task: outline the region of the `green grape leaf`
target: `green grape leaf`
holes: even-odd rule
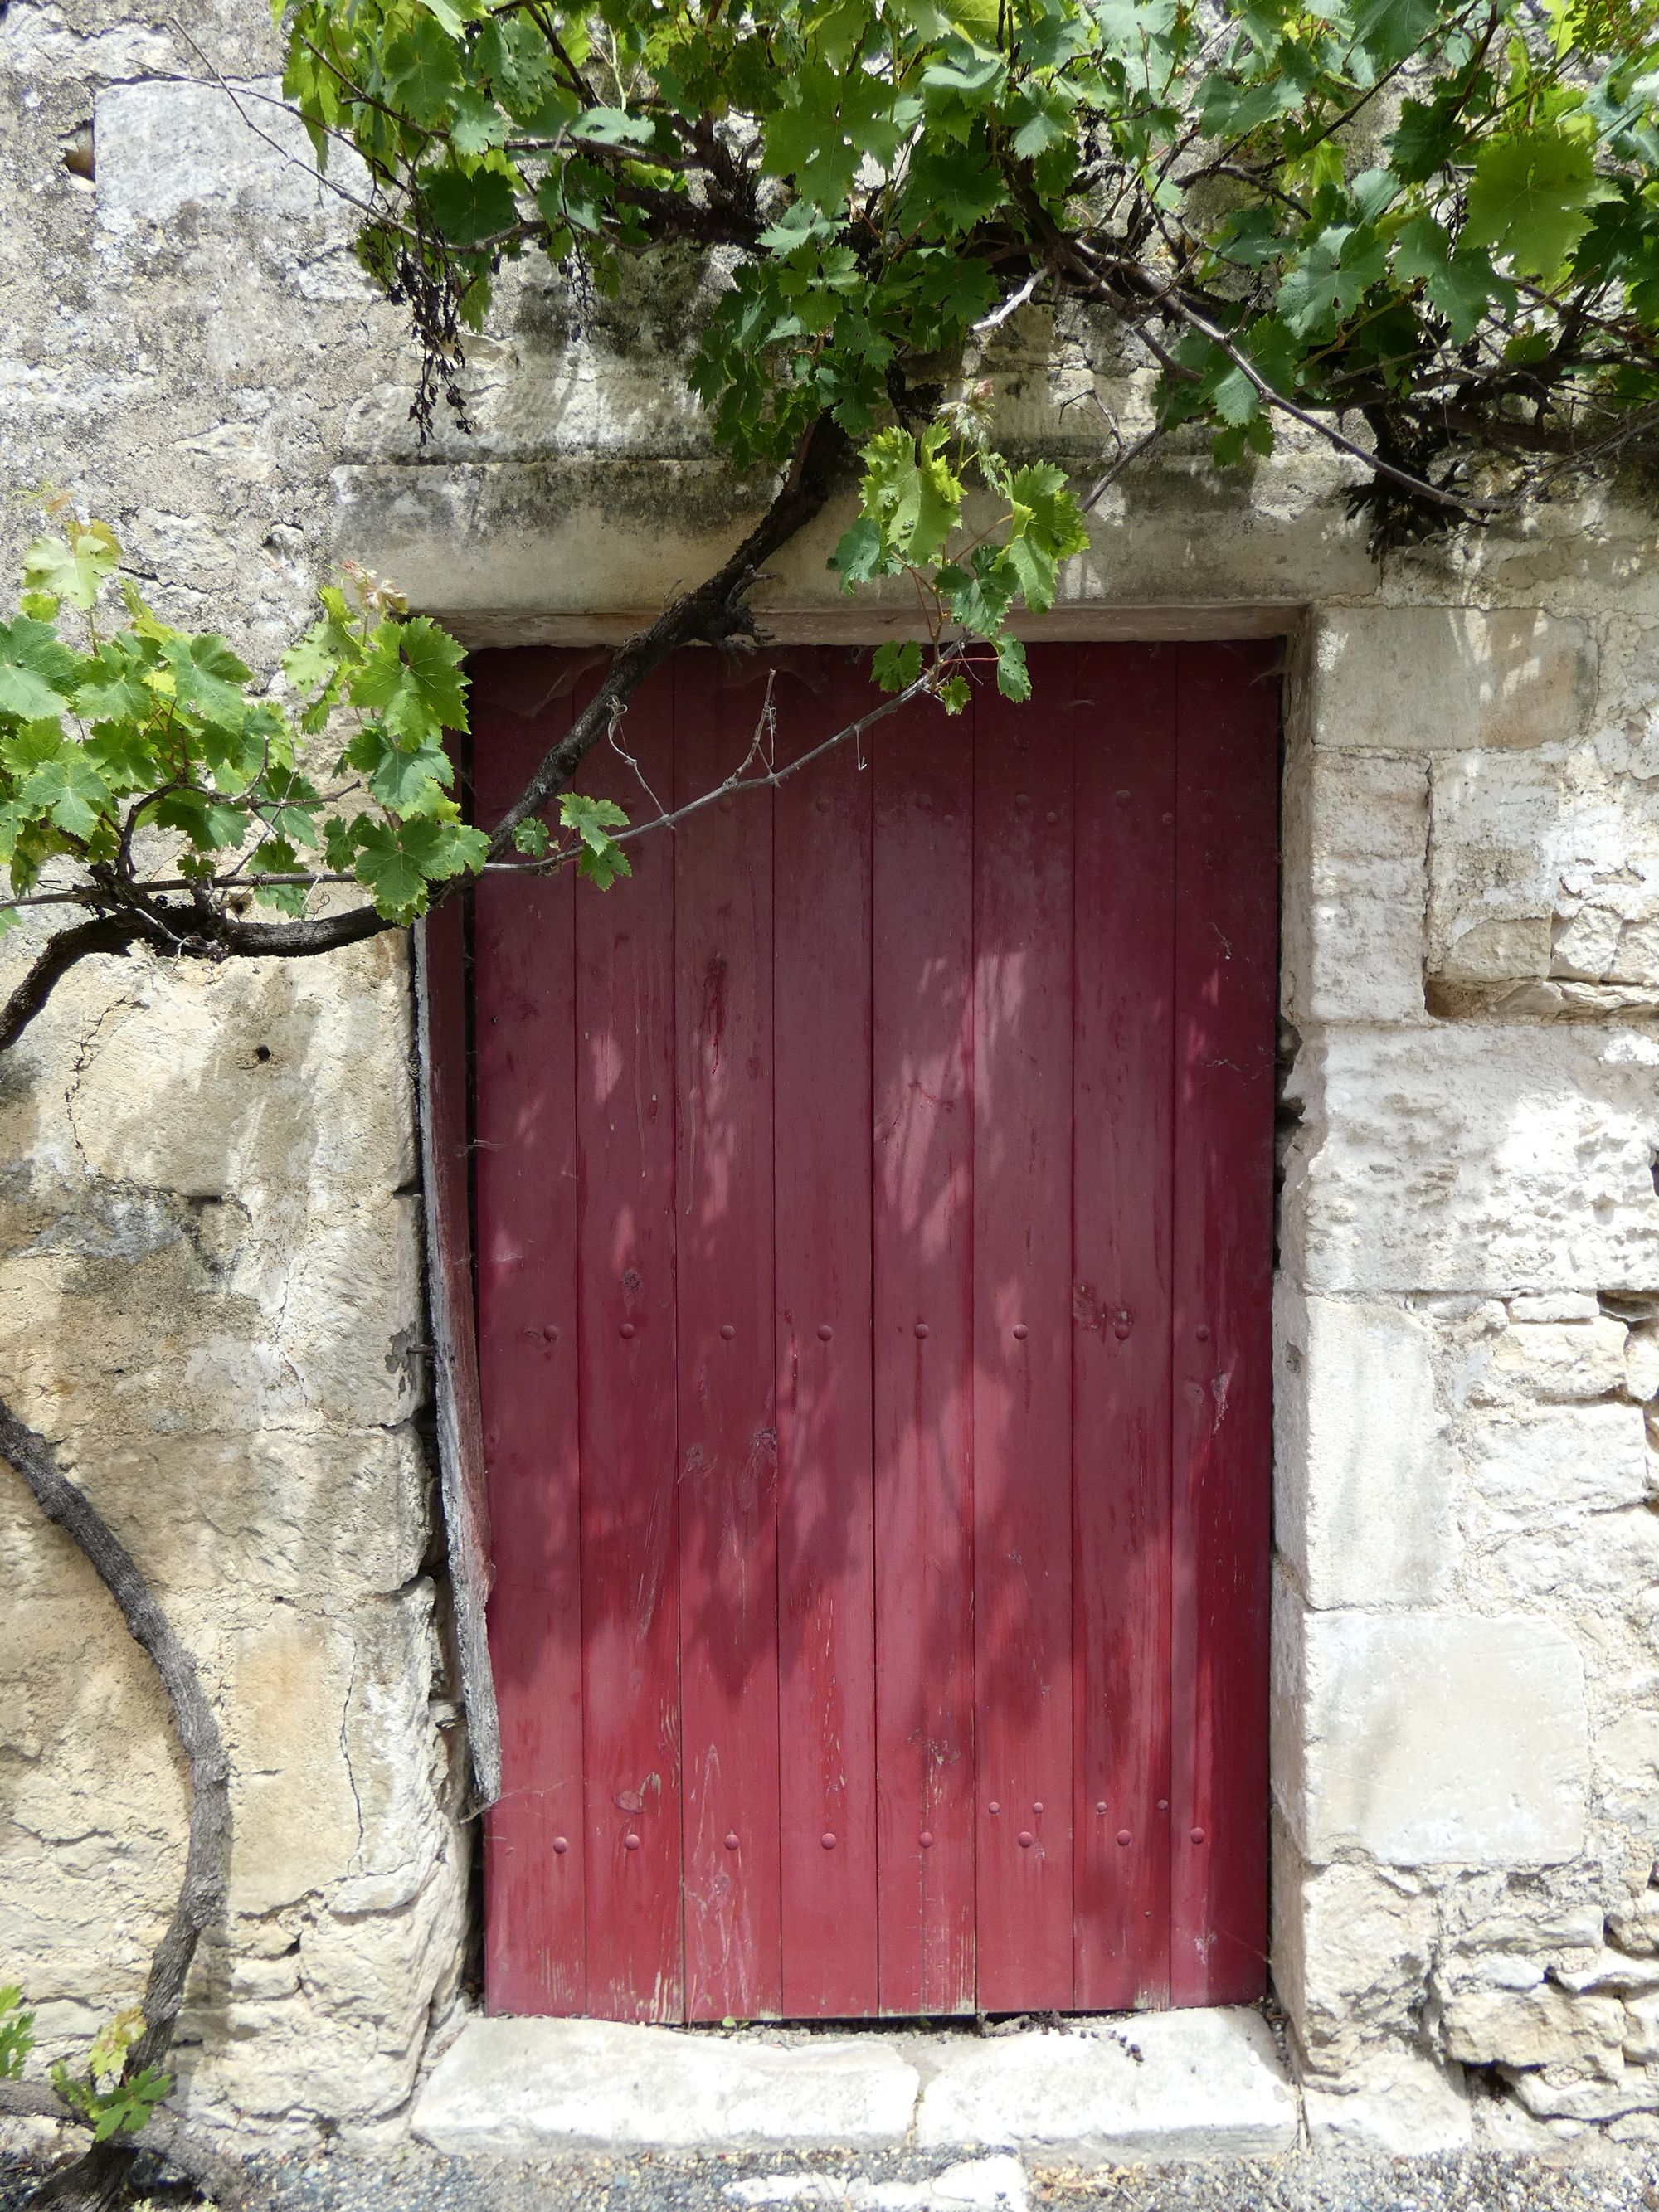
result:
[[[860,583],[870,581],[883,572],[885,560],[883,537],[879,525],[871,517],[861,516],[849,527],[830,557],[828,565],[841,573],[844,587],[850,590]]]
[[[1360,81],[1373,82],[1381,70],[1397,63],[1434,33],[1442,15],[1437,0],[1365,0],[1354,14],[1354,59],[1363,55],[1369,65]]]
[[[1006,698],[1021,704],[1030,700],[1032,689],[1024,642],[1017,637],[1005,635],[997,641],[997,681],[999,691]]]
[[[449,125],[450,142],[456,152],[465,156],[478,155],[489,148],[505,143],[508,121],[496,104],[470,86],[461,88],[453,99]]]
[[[407,814],[429,812],[453,780],[452,763],[442,748],[425,740],[407,750],[382,735],[376,739],[377,757],[369,776],[369,788],[375,798],[391,811]]]
[[[362,825],[352,864],[355,873],[368,889],[378,911],[393,920],[405,923],[422,910],[428,896],[428,875],[404,846],[396,830],[390,825],[371,823]]]
[[[160,827],[178,829],[199,853],[208,854],[233,848],[242,842],[250,823],[246,810],[191,787],[171,792],[155,804],[152,817]]]
[[[397,736],[412,739],[434,737],[446,728],[464,732],[467,727],[465,702],[467,679],[462,669],[465,649],[427,617],[401,622],[387,618],[377,624],[362,662],[349,683],[348,694],[354,704],[378,712]]]
[[[1279,289],[1277,310],[1279,319],[1297,336],[1327,332],[1354,312],[1371,287],[1387,274],[1388,241],[1370,226],[1337,226],[1328,227],[1286,270]]]
[[[182,707],[228,730],[240,730],[246,715],[247,705],[241,687],[251,679],[252,672],[233,653],[222,638],[211,634],[188,637],[175,635],[163,643],[161,657],[173,676],[177,702]]]
[[[1511,289],[1497,277],[1486,252],[1463,247],[1453,252],[1451,238],[1433,216],[1425,214],[1413,217],[1401,228],[1395,243],[1394,264],[1397,276],[1422,283],[1430,302],[1446,319],[1449,333],[1455,343],[1466,343],[1480,325],[1494,297],[1512,296]]]
[[[455,165],[420,172],[421,191],[432,218],[441,234],[456,246],[467,246],[511,228],[518,219],[517,202],[510,179],[493,168],[479,168],[469,173]]]
[[[608,889],[618,877],[631,874],[631,865],[611,833],[628,825],[626,811],[613,801],[595,799],[581,793],[568,793],[561,797],[559,809],[562,825],[575,833],[581,842],[577,861],[578,872],[601,889]]]
[[[65,709],[69,702],[33,670],[21,667],[0,656],[0,714],[12,714],[21,718],[35,719],[58,715]]]
[[[29,592],[56,601],[66,600],[85,611],[93,608],[103,580],[115,568],[121,555],[118,542],[108,526],[99,520],[85,523],[71,520],[64,537],[44,536],[27,548],[23,562],[23,582]]]
[[[1237,428],[1250,421],[1260,410],[1261,400],[1256,386],[1243,368],[1219,355],[1220,368],[1213,381],[1206,383],[1206,396],[1215,414],[1223,423]]]
[[[1468,244],[1489,246],[1508,259],[1518,275],[1550,278],[1559,270],[1590,222],[1592,206],[1607,188],[1595,174],[1594,149],[1586,139],[1535,127],[1521,134],[1490,141],[1481,149],[1468,191],[1468,212],[1462,236]]]
[[[607,146],[629,146],[648,149],[656,137],[655,126],[650,118],[613,107],[597,106],[580,112],[571,127],[571,136]]]
[[[617,878],[631,875],[631,863],[618,844],[612,842],[597,850],[585,846],[578,855],[577,868],[579,875],[593,883],[600,890],[608,890]]]
[[[29,720],[59,715],[65,710],[82,663],[59,641],[54,627],[25,614],[18,616],[9,627],[0,623],[0,711]]]
[[[0,1985],[0,2080],[15,2080],[21,2077],[23,2063],[34,2046],[35,2014],[23,2007],[23,1990],[15,1984]],[[6,926],[15,926],[20,919],[14,910],[6,910]]]
[[[402,849],[429,879],[445,879],[481,867],[488,855],[489,841],[485,832],[459,822],[453,814],[446,818],[416,817],[400,825],[398,834]]]
[[[107,808],[111,796],[106,783],[79,744],[66,741],[58,744],[51,757],[34,767],[22,784],[19,795],[25,805],[49,812],[55,824],[70,836],[84,839],[92,833],[102,811]]]
[[[391,102],[423,129],[437,129],[447,123],[453,98],[460,89],[461,79],[455,45],[436,21],[417,19],[406,32],[392,39],[386,47],[383,67]]]
[[[874,650],[871,669],[875,684],[886,693],[902,692],[918,679],[921,672],[922,654],[921,644],[914,641],[883,643]]]
[[[1033,612],[1045,612],[1053,605],[1057,567],[1052,556],[1024,532],[1010,538],[1005,553],[1014,574],[1021,598]]]
[[[1022,159],[1032,160],[1067,141],[1073,130],[1072,105],[1055,87],[1023,86],[1011,106],[1008,119],[1012,127],[1012,145]]]

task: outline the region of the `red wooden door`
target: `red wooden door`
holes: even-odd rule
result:
[[[492,2009],[676,2021],[1113,2008],[1249,2001],[1265,1986],[1269,1383],[1278,690],[1261,646],[1036,647],[1034,704],[1016,709],[982,685],[963,720],[907,710],[769,793],[724,797],[678,829],[633,842],[634,876],[606,894],[572,881],[486,881],[474,902],[476,1173],[480,1366],[497,1562],[490,1630],[501,1709],[505,1785],[486,1838],[487,1988]],[[655,678],[586,781],[641,818],[717,787],[754,742],[765,676],[687,653]],[[584,695],[580,656],[483,654],[475,670],[475,804],[494,819]],[[794,757],[871,703],[854,655],[787,655],[772,673],[773,757]]]

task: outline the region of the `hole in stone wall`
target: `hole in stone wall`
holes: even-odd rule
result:
[[[64,167],[71,174],[89,182],[94,179],[94,147],[93,122],[89,119],[76,125],[59,141]]]
[[[255,1048],[254,1054],[255,1060],[263,1064],[270,1061],[272,1056],[270,1048],[264,1044],[261,1044]]]
[[[1289,1153],[1303,1118],[1303,1103],[1289,1094],[1288,1087],[1303,1042],[1296,1025],[1281,1016],[1279,1022],[1277,1046],[1274,1146],[1274,1192],[1275,1195],[1274,1267],[1279,1265],[1279,1214]]]

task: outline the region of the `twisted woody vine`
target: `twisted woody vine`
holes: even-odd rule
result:
[[[325,179],[349,148],[361,259],[413,324],[418,420],[464,408],[466,336],[484,330],[503,264],[539,257],[549,282],[586,298],[665,247],[707,255],[719,282],[689,367],[710,434],[759,512],[730,557],[617,649],[592,698],[496,825],[465,820],[446,740],[467,728],[463,649],[375,578],[348,571],[275,670],[250,671],[218,635],[176,629],[139,594],[108,525],[56,499],[0,639],[0,933],[33,925],[0,1021],[0,1052],[13,1048],[78,962],[138,953],[163,962],[313,957],[413,921],[489,870],[578,869],[602,887],[627,869],[628,841],[658,826],[576,790],[578,770],[659,662],[691,642],[741,650],[762,641],[749,598],[767,562],[833,501],[852,514],[833,560],[849,593],[890,579],[915,592],[920,635],[877,650],[871,672],[888,702],[960,712],[975,683],[1030,695],[1018,617],[1047,611],[1108,489],[1165,447],[1223,472],[1258,467],[1285,437],[1334,449],[1374,550],[1510,520],[1600,476],[1650,496],[1659,439],[1659,0],[611,0],[587,10],[538,0],[276,0],[288,52],[283,94],[307,125]],[[0,1988],[0,2112],[48,2112],[88,2139],[42,2185],[40,2202],[113,2204],[146,2149],[228,2197],[236,2172],[169,2112],[167,2057],[198,1943],[224,1911],[229,1770],[211,1701],[131,1553],[39,1434],[0,1400],[0,1453],[100,1575],[167,1688],[193,1787],[184,1882],[139,2006],[103,2031],[80,2070],[30,2078],[31,2023],[19,1991]],[[1133,416],[1103,415],[1101,473],[1079,482],[1039,455],[1000,453],[988,368],[1001,331],[1028,306],[1069,313],[1089,343],[1146,368]]]

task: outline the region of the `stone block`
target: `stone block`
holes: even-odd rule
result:
[[[1620,2066],[1606,2073],[1583,2070],[1569,2063],[1528,2072],[1504,2068],[1504,2075],[1526,2112],[1540,2119],[1599,2123],[1659,2108],[1659,2069]]]
[[[1332,2148],[1393,2158],[1442,2155],[1468,2149],[1473,2140],[1473,2118],[1458,2067],[1448,2069],[1419,2053],[1386,2044],[1367,2054],[1363,2070],[1353,2079],[1330,2084],[1310,2080],[1304,2084],[1304,2102],[1310,2142],[1316,2149]]]
[[[1630,1395],[1639,1403],[1650,1404],[1659,1396],[1659,1322],[1646,1319],[1628,1329],[1625,1348],[1625,1385]]]
[[[325,1910],[310,1916],[302,1929],[296,1966],[311,2001],[336,2022],[360,2021],[375,2033],[382,2046],[405,2053],[411,2077],[422,2055],[433,1988],[441,1980],[447,1963],[461,1953],[466,1940],[466,1882],[464,1855],[446,1851],[430,1862],[412,1895],[397,1910],[341,1914]]]
[[[355,1194],[394,1190],[411,1181],[415,1170],[410,1021],[405,956],[389,936],[313,960],[140,969],[129,1006],[99,1030],[71,1088],[68,1110],[82,1157],[94,1175],[210,1200],[252,1189],[348,1187]],[[155,1094],[165,1071],[167,1110],[157,1111]]]
[[[1502,2063],[1522,2069],[1618,2053],[1626,2031],[1626,2008],[1615,1997],[1578,1997],[1546,1983],[1526,1991],[1467,1990],[1450,1996],[1443,2008],[1442,2036],[1449,2056],[1466,2064]]]
[[[1427,769],[1422,761],[1338,754],[1303,747],[1287,768],[1285,796],[1284,929],[1281,950],[1282,998],[1287,1017],[1294,1023],[1422,1019],[1424,1013],[1425,915],[1426,901]]]
[[[1627,2003],[1623,2051],[1627,2060],[1644,2064],[1659,2062],[1659,1994],[1646,1994]]]
[[[1659,1888],[1649,1888],[1641,1892],[1625,1906],[1607,1913],[1606,1926],[1609,1939],[1626,1952],[1647,1955],[1659,1954]]]
[[[1470,1481],[1492,1522],[1498,1525],[1558,1524],[1578,1513],[1597,1513],[1643,1502],[1646,1494],[1646,1452],[1641,1410],[1621,1403],[1533,1408],[1517,1417],[1484,1419],[1474,1427],[1466,1445]]]
[[[1304,1108],[1288,1162],[1281,1236],[1284,1271],[1309,1290],[1331,1292],[1452,1291],[1504,1294],[1517,1287],[1644,1291],[1659,1280],[1659,1208],[1653,1201],[1659,1042],[1638,1029],[1457,1024],[1419,1030],[1337,1027],[1304,1040],[1289,1086]]]
[[[100,94],[95,109],[98,204],[102,220],[172,222],[187,210],[221,220],[252,202],[264,222],[309,216],[321,218],[343,233],[353,221],[349,209],[319,181],[310,144],[301,123],[279,104],[280,82],[275,78],[224,87],[188,82],[141,82],[111,86]],[[368,187],[367,172],[349,149],[335,148],[331,155],[330,178],[360,198]]]
[[[417,1572],[429,1533],[430,1477],[423,1449],[412,1427],[343,1432],[137,1436],[99,1452],[93,1439],[71,1469],[159,1589],[216,1592],[262,1589],[289,1595],[394,1590]],[[83,1595],[82,1570],[66,1539],[43,1532],[32,1503],[19,1491],[0,1491],[0,1580],[11,1592],[75,1601]]]
[[[678,436],[662,459],[633,443],[620,454],[517,455],[486,465],[468,455],[450,465],[363,463],[335,469],[335,550],[396,579],[417,605],[444,614],[468,643],[501,645],[545,641],[549,617],[657,607],[684,576],[708,574],[730,555],[758,514],[731,472],[712,459],[685,457]],[[1293,628],[1299,607],[1328,592],[1367,592],[1376,586],[1362,532],[1340,513],[1340,498],[1308,498],[1312,477],[1338,494],[1345,473],[1306,453],[1297,458],[1298,494],[1290,503],[1271,495],[1251,508],[1243,531],[1217,530],[1222,514],[1237,515],[1206,464],[1174,458],[1133,487],[1133,523],[1110,498],[1091,513],[1091,547],[1061,571],[1053,620],[1097,631],[1105,606],[1127,635],[1168,634],[1170,608],[1190,610],[1179,634],[1212,634],[1216,603],[1248,605],[1257,629],[1264,614]],[[850,499],[839,498],[777,554],[753,599],[757,611],[774,617],[781,635],[826,612],[843,626],[848,606],[827,561],[854,515]],[[860,620],[878,636],[884,623],[915,627],[915,600],[888,586],[864,594]]]
[[[1388,1865],[1524,1867],[1563,1863],[1583,1848],[1589,1780],[1589,1746],[1583,1663],[1577,1647],[1559,1627],[1533,1618],[1308,1613],[1283,1591],[1276,1614],[1276,1689],[1279,1735],[1299,1738],[1297,1757],[1278,1761],[1279,1800],[1302,1854],[1316,1864],[1356,1848]]]
[[[1444,1593],[1455,1565],[1457,1543],[1447,1427],[1436,1400],[1428,1328],[1400,1305],[1303,1296],[1281,1283],[1276,1297],[1275,1525],[1279,1549],[1296,1568],[1309,1601],[1318,1607],[1424,1604]]]
[[[1507,1318],[1515,1322],[1586,1322],[1597,1321],[1601,1315],[1600,1301],[1593,1293],[1565,1291],[1518,1292],[1506,1301]]]
[[[1604,1399],[1625,1387],[1626,1330],[1620,1322],[1597,1317],[1583,1322],[1534,1322],[1516,1319],[1486,1341],[1480,1364],[1469,1378],[1469,1395],[1478,1402],[1522,1398],[1566,1402]]]
[[[600,2021],[474,2018],[445,2053],[417,2095],[410,2124],[418,2138],[449,2154],[540,2158],[553,2150],[838,2148],[896,2148],[909,2133],[920,2082],[915,2067],[879,2039],[817,2038],[787,2045]]]
[[[1493,1545],[1484,1564],[1484,1580],[1505,1600],[1527,1604],[1569,1599],[1578,1607],[1594,1609],[1629,1603],[1659,1581],[1659,1517],[1646,1504],[1568,1518],[1547,1528],[1523,1530]]]
[[[0,15],[0,71],[45,84],[64,77],[79,85],[89,81],[130,79],[171,71],[179,58],[174,44],[165,32],[142,21],[114,22],[102,29],[83,32],[66,20],[63,9],[48,0],[24,0]]]
[[[356,1662],[356,1646],[347,1624],[276,1606],[264,1623],[233,1633],[226,1644],[227,1735],[232,1751],[233,1825],[229,1893],[233,1911],[266,1914],[328,1886],[350,1871],[362,1840],[362,1817],[343,1737]]]
[[[225,1684],[225,1729],[232,1758],[234,1816],[230,1875],[231,1910],[250,1916],[269,1914],[312,1896],[361,1913],[410,1907],[445,1851],[447,1829],[434,1792],[434,1733],[429,1710],[433,1662],[430,1584],[418,1583],[397,1596],[319,1613],[279,1603],[215,1638],[210,1648]]]
[[[1275,1837],[1273,1954],[1274,1986],[1294,2025],[1297,2041],[1310,2064],[1321,2075],[1364,2072],[1376,2049],[1409,2032],[1438,1942],[1437,1901],[1432,1890],[1416,1877],[1356,1862],[1310,1868],[1281,1830]]]
[[[1488,1956],[1458,1956],[1455,1961],[1457,1986],[1489,1990],[1524,1990],[1536,1988],[1547,1979],[1545,1968],[1540,1960],[1503,1950]]]
[[[332,1207],[312,1205],[295,1222],[296,1236],[283,1274],[283,1296],[272,1333],[276,1349],[311,1419],[344,1428],[404,1422],[418,1411],[425,1394],[425,1364],[416,1349],[426,1332],[422,1294],[421,1200],[416,1197],[368,1195]],[[283,1261],[278,1212],[268,1224],[272,1237],[270,1284]]]
[[[991,2041],[954,2039],[942,2050],[921,2093],[915,2133],[919,2148],[1016,2149],[1030,2156],[1092,2164],[1141,2157],[1176,2159],[1228,2154],[1258,2157],[1291,2148],[1297,2136],[1297,2104],[1266,2022],[1255,2012],[1218,2010],[1137,2015],[1133,2021],[1072,2034],[1021,2033]]]
[[[1443,607],[1328,609],[1318,617],[1313,647],[1312,724],[1316,744],[1339,748],[1413,754],[1472,747],[1528,748],[1574,737],[1583,728],[1595,698],[1595,652],[1587,623],[1529,608],[1482,610]]]
[[[1626,1956],[1613,1949],[1602,1949],[1582,1968],[1557,1967],[1552,1978],[1571,1996],[1613,1994],[1629,2000],[1659,1993],[1659,1960],[1640,1956]]]
[[[1659,820],[1642,787],[1608,771],[1587,748],[1565,759],[1474,752],[1435,762],[1431,783],[1427,942],[1428,974],[1448,983],[1494,983],[1540,978],[1645,986],[1659,981],[1653,932],[1659,917]]]
[[[1459,1950],[1480,1960],[1482,1972],[1492,1968],[1495,1953],[1587,1953],[1599,1948],[1603,1940],[1604,1917],[1599,1903],[1573,1901],[1571,1894],[1553,1893],[1552,1886],[1526,1881],[1503,1887],[1485,1910],[1479,1895],[1468,1896],[1467,1902],[1474,1917],[1465,1922],[1458,1938]],[[1529,1959],[1522,1959],[1527,1972],[1510,1986],[1532,1986],[1542,1975]]]

